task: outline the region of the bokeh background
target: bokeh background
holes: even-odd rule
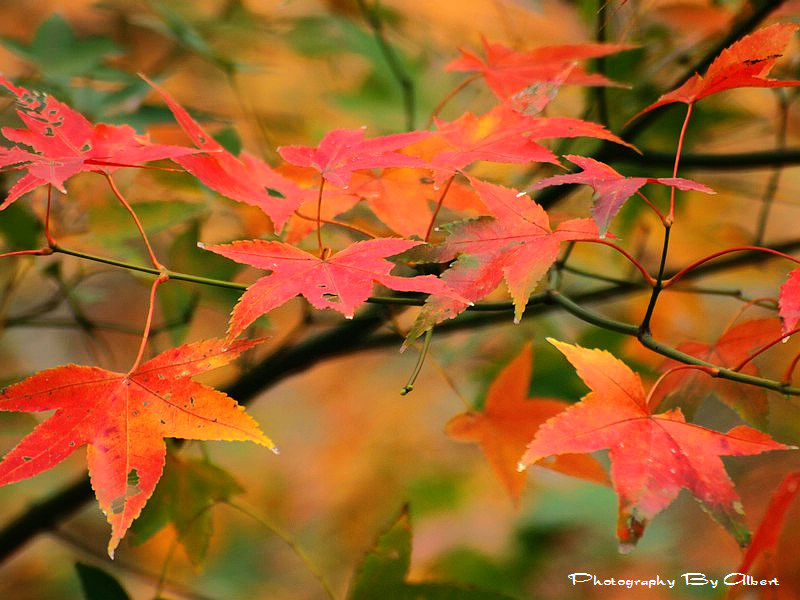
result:
[[[522,504],[515,509],[477,446],[459,443],[442,434],[447,420],[468,407],[479,406],[491,381],[528,339],[535,342],[532,394],[577,401],[585,390],[565,361],[543,341],[546,336],[609,348],[653,381],[660,361],[630,341],[557,314],[437,336],[413,393],[398,395],[416,361],[416,349],[400,355],[401,332],[414,316],[405,311],[385,333],[397,335],[387,346],[328,360],[265,391],[248,409],[281,448],[280,456],[240,443],[187,444],[181,456],[208,456],[241,484],[235,507],[222,503],[213,509],[214,532],[205,564],[193,566],[169,526],[139,546],[126,539],[112,563],[105,555],[108,526],[94,503],[0,564],[0,598],[39,600],[82,597],[73,565],[79,561],[102,567],[119,580],[133,597],[315,600],[327,597],[298,547],[341,598],[374,539],[408,503],[414,529],[411,580],[457,581],[522,598],[716,598],[719,588],[677,586],[674,591],[573,587],[566,576],[574,571],[627,579],[678,579],[688,571],[718,577],[735,570],[742,553],[686,493],[652,523],[634,553],[622,556],[614,538],[616,498],[610,489],[532,468]],[[633,87],[608,90],[610,128],[614,130],[663,92],[676,76],[721,37],[749,2],[638,0],[619,2],[536,0],[363,0],[126,0],[88,1],[4,0],[0,5],[0,73],[26,86],[51,92],[95,121],[131,123],[160,141],[186,141],[168,112],[135,73],[155,78],[229,146],[275,161],[278,145],[316,142],[328,129],[366,126],[371,135],[426,127],[431,112],[464,75],[442,71],[462,47],[479,50],[482,37],[520,49],[593,40],[601,8],[606,14],[605,38],[641,46],[605,63],[610,76]],[[137,350],[149,282],[127,272],[56,258],[25,258],[0,264],[0,383],[8,384],[41,369],[71,362],[125,371]],[[217,242],[269,235],[271,224],[256,208],[233,204],[175,173],[128,170],[117,177],[162,252],[176,268],[249,283],[256,274],[193,250],[194,241]],[[721,248],[750,243],[767,193],[773,201],[763,239],[768,243],[797,238],[799,178],[795,167],[783,168],[771,193],[772,170],[682,171],[716,189],[719,194],[682,201],[669,261],[678,266]],[[792,91],[740,90],[699,105],[687,142],[691,152],[722,153],[797,145],[798,116]],[[88,174],[73,179],[55,207],[54,231],[63,245],[133,261],[144,259],[126,215],[113,209],[102,179]],[[222,335],[237,293],[172,283],[159,308],[154,350],[185,340]],[[713,342],[733,321],[744,304],[735,297],[664,294],[652,323],[657,336],[674,345],[688,339]],[[755,527],[784,472],[800,468],[796,453],[725,460]],[[0,525],[84,471],[85,458],[80,451],[49,473],[0,489]],[[338,315],[313,314],[297,299],[264,318],[257,327],[270,337],[260,356],[338,322]],[[34,192],[0,216],[0,235],[8,248],[38,247],[45,196]],[[709,277],[704,285],[743,289],[747,298],[774,297],[789,267],[774,261]],[[634,205],[623,209],[615,233],[644,263],[655,269],[662,238],[657,224]],[[795,598],[800,591],[800,565],[795,547],[800,507],[792,506],[776,557],[762,569],[783,581],[776,597]],[[800,441],[798,401],[774,395],[768,431],[786,444]],[[600,119],[592,91],[567,87],[550,107],[554,113]],[[671,153],[683,116],[681,108],[667,112],[637,144]],[[478,85],[457,94],[440,113],[445,120],[491,107],[492,97]],[[37,423],[35,416],[2,413],[0,417],[0,451],[8,450]],[[628,276],[624,264],[605,251],[577,252],[580,265]],[[598,307],[615,318],[636,320],[647,297],[637,294]],[[711,399],[697,418],[718,429],[736,424],[733,412]],[[798,347],[793,343],[763,357],[759,366],[775,378]],[[524,169],[480,166],[480,173],[521,186],[531,174]],[[556,208],[559,215],[585,214],[591,196],[581,191]],[[387,61],[366,15],[377,15],[402,77]],[[795,41],[775,75],[797,78],[800,52]],[[212,373],[203,381],[222,386],[248,367],[246,363]],[[626,174],[667,175],[669,166],[619,166]],[[774,19],[797,20],[800,3],[786,1]],[[0,121],[14,124],[13,103],[0,99]],[[402,76],[414,85],[411,101],[403,95]],[[747,317],[775,315],[750,306]],[[575,278],[573,290],[592,284]]]

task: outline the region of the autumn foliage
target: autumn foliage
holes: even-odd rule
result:
[[[616,534],[621,552],[629,552],[685,489],[742,550],[741,573],[770,571],[798,484],[798,471],[780,468],[782,480],[760,525],[736,489],[747,457],[768,453],[764,465],[797,451],[797,428],[778,427],[771,414],[790,414],[800,390],[793,382],[798,355],[792,340],[800,320],[800,271],[793,244],[768,243],[763,236],[698,251],[674,241],[694,228],[687,206],[713,203],[722,214],[728,194],[720,180],[706,181],[701,170],[683,178],[684,149],[707,98],[735,89],[800,87],[800,82],[773,74],[794,44],[798,25],[784,18],[734,39],[700,72],[693,73],[623,123],[559,113],[561,94],[586,87],[591,100],[633,84],[603,70],[606,61],[642,51],[641,44],[597,41],[518,50],[481,36],[481,51],[466,46],[442,68],[465,78],[435,109],[428,127],[381,134],[373,128],[331,127],[313,144],[275,147],[267,159],[216,140],[213,119],[190,112],[154,74],[136,81],[175,120],[167,144],[126,124],[97,123],[49,92],[0,77],[18,124],[2,128],[1,168],[14,177],[0,205],[0,220],[34,197],[26,211],[37,217],[37,243],[19,248],[7,233],[2,267],[63,258],[129,272],[150,284],[138,345],[121,372],[87,364],[60,364],[9,382],[0,394],[0,411],[35,413],[54,411],[12,445],[0,463],[0,486],[41,475],[85,446],[91,487],[111,529],[110,557],[129,532],[139,544],[171,522],[193,563],[203,562],[212,531],[206,512],[240,491],[239,484],[207,460],[186,459],[181,445],[164,439],[247,441],[278,451],[243,407],[249,400],[234,381],[226,394],[201,376],[247,355],[240,380],[258,390],[257,360],[280,366],[268,384],[313,365],[318,337],[279,328],[281,309],[300,296],[305,322],[329,329],[321,355],[359,350],[360,337],[387,325],[393,346],[421,357],[402,393],[410,392],[438,336],[501,322],[518,328],[496,363],[477,401],[442,425],[450,439],[478,444],[498,481],[496,494],[507,494],[517,508],[525,506],[533,466],[613,489],[617,502]],[[176,254],[152,230],[123,182],[133,169],[152,177],[150,191],[193,186],[247,222],[248,238],[223,237],[209,227]],[[407,506],[356,569],[347,597],[501,598],[506,590],[484,591],[449,583],[408,581],[411,531]],[[102,222],[76,246],[59,206],[74,200],[71,186],[84,175],[104,182],[107,202],[121,208],[136,234],[137,251],[102,244]],[[227,329],[190,328],[190,342],[161,334],[154,324],[178,296],[170,295],[177,285],[235,290],[239,300],[226,296]],[[724,284],[691,285],[712,268],[738,260],[780,262],[782,275],[753,292],[724,292]],[[671,136],[668,174],[625,134],[674,103],[687,105]],[[671,291],[706,301],[728,295],[741,304],[714,309],[725,324],[715,337],[688,335]],[[539,325],[546,311],[576,318],[598,334],[593,343],[561,323]],[[539,393],[539,354],[551,352],[560,379]],[[457,107],[460,89],[482,86],[484,108]],[[632,309],[618,311],[594,304],[605,297],[639,294]],[[658,237],[654,251],[634,243],[637,232]],[[277,458],[254,447],[247,450],[253,465]],[[711,395],[727,410],[725,419],[709,418]],[[187,326],[197,305],[183,295]],[[283,434],[264,421],[263,430],[278,438]],[[192,514],[173,512],[176,503],[191,507]],[[282,343],[263,350],[270,335]],[[769,356],[769,370],[761,372],[762,356]]]

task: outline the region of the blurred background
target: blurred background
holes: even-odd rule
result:
[[[547,336],[613,351],[652,383],[661,360],[625,338],[587,326],[558,313],[436,336],[413,393],[398,394],[414,367],[418,348],[397,352],[414,311],[399,311],[382,347],[341,356],[282,380],[250,403],[248,410],[282,449],[279,457],[246,443],[188,443],[178,455],[185,461],[209,458],[242,487],[210,510],[213,533],[203,564],[178,544],[174,528],[166,527],[137,546],[134,528],[111,563],[105,555],[109,529],[95,501],[0,564],[0,599],[82,598],[74,566],[77,561],[101,567],[117,578],[133,597],[317,600],[328,597],[314,572],[320,572],[342,599],[365,553],[408,502],[414,534],[409,581],[453,581],[521,598],[716,598],[721,589],[680,586],[673,590],[573,587],[566,575],[577,571],[624,579],[678,579],[688,571],[718,578],[737,569],[742,552],[686,492],[650,525],[638,548],[627,556],[616,552],[616,498],[612,489],[533,468],[521,504],[516,509],[477,445],[452,441],[442,430],[452,416],[482,404],[491,381],[529,339],[534,341],[534,373],[530,394],[577,401],[586,391],[566,361],[543,340]],[[606,121],[612,132],[660,95],[756,2],[687,0],[568,1],[550,0],[327,0],[62,0],[4,0],[0,6],[0,72],[20,85],[50,93],[96,122],[128,123],[162,143],[187,143],[168,110],[136,73],[158,81],[235,154],[244,149],[275,165],[281,144],[315,144],[329,129],[367,126],[368,136],[427,127],[433,111],[466,74],[442,70],[464,48],[481,53],[481,37],[518,49],[604,40],[636,44],[640,48],[604,60],[607,76],[632,87],[608,88],[604,115],[595,91],[568,85],[548,109],[549,113]],[[120,270],[61,257],[4,259],[0,268],[0,385],[8,385],[40,369],[73,362],[126,371],[137,351],[151,280]],[[182,174],[127,168],[114,177],[136,207],[164,262],[178,270],[250,283],[257,273],[195,249],[197,240],[209,243],[269,236],[272,224],[258,209],[223,199]],[[680,172],[716,189],[716,197],[683,195],[669,262],[678,267],[717,249],[752,243],[758,222],[764,244],[797,239],[799,173],[790,165],[782,169]],[[757,89],[731,92],[699,105],[688,134],[688,152],[719,153],[797,146],[798,122],[794,91]],[[147,262],[128,216],[114,203],[103,179],[88,173],[73,178],[54,204],[54,234],[64,246],[132,262]],[[162,287],[151,350],[222,334],[239,292],[172,282]],[[657,337],[674,346],[688,339],[712,343],[738,318],[774,316],[774,311],[748,306],[736,297],[673,293],[662,296],[652,326]],[[337,314],[313,314],[297,299],[260,320],[255,329],[271,339],[253,356],[201,379],[222,387],[259,358],[341,321]],[[754,527],[784,473],[800,466],[795,452],[725,460]],[[82,450],[40,477],[0,488],[1,525],[85,471]],[[39,189],[0,214],[3,249],[39,248],[46,195]],[[613,233],[653,271],[660,252],[661,231],[639,206],[631,204],[621,211]],[[745,298],[774,297],[789,268],[777,260],[708,277],[702,285],[743,289]],[[794,549],[800,508],[794,503],[774,559],[758,568],[783,582],[775,597],[795,598],[800,591],[800,562]],[[797,399],[770,396],[767,431],[784,443],[800,443]],[[672,153],[684,112],[683,105],[669,110],[635,142],[645,149]],[[456,94],[438,113],[445,120],[490,109],[494,99],[485,87],[473,84]],[[0,413],[0,451],[5,452],[32,429],[40,415]],[[608,251],[575,249],[577,265],[628,278],[627,265]],[[608,316],[635,322],[648,297],[632,294],[597,306]],[[701,407],[697,420],[723,431],[737,423],[736,414],[712,398]],[[523,188],[532,180],[526,168],[480,165],[476,173]],[[757,361],[766,375],[779,378],[798,345],[791,342]],[[592,197],[583,189],[555,207],[553,219],[586,215]],[[627,175],[667,176],[672,168],[668,161],[652,165],[615,165]],[[773,76],[798,78],[798,47],[795,41]],[[2,125],[17,124],[10,95],[0,100]],[[800,3],[786,1],[773,19],[797,20]],[[571,291],[589,290],[595,282],[572,277]],[[561,150],[588,152],[593,146],[579,142]],[[17,175],[3,172],[5,190]],[[370,219],[356,208],[347,218]],[[508,299],[503,288],[492,299]]]

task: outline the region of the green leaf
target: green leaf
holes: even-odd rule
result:
[[[91,74],[93,70],[102,64],[106,57],[120,53],[118,46],[108,37],[95,36],[77,39],[70,25],[56,12],[40,24],[31,43],[27,45],[9,38],[1,38],[0,42],[10,50],[25,59],[36,64],[42,72],[44,80],[52,83],[65,84],[71,77]]]
[[[350,600],[385,600],[389,598],[393,600],[509,600],[508,596],[494,592],[465,587],[457,584],[433,582],[429,583],[407,583],[405,579],[410,565],[412,535],[408,507],[405,506],[398,518],[387,531],[381,534],[373,547],[362,562],[355,576],[348,598]]]
[[[82,563],[76,563],[75,566],[81,585],[85,600],[131,600],[130,596],[116,579],[100,568],[90,565]]]
[[[205,460],[183,459],[169,452],[164,473],[153,495],[140,516],[132,525],[131,530],[133,543],[138,544],[144,542],[168,524],[174,527],[190,561],[195,565],[201,565],[206,557],[213,529],[210,507],[217,503],[229,500],[233,495],[243,491],[237,482],[224,470]]]

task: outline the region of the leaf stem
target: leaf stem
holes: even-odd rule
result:
[[[363,228],[345,222],[332,219],[324,219],[320,217],[312,217],[302,214],[299,210],[295,210],[295,215],[299,218],[306,220],[338,226],[351,230],[373,239],[377,237],[376,235]]]
[[[423,241],[428,242],[430,236],[433,230],[434,224],[443,204],[445,198],[455,178],[455,173],[453,173],[447,181],[440,196],[436,207],[433,213]]]
[[[800,360],[800,353],[797,353],[788,366],[781,380],[786,386],[791,385],[791,381],[793,376],[793,373],[797,365]]]
[[[133,209],[117,187],[113,179],[109,173],[103,173],[109,184],[113,193],[131,216],[142,238],[145,245],[151,261],[156,269],[163,271],[164,267],[156,257],[141,222]]]
[[[10,257],[28,255],[43,256],[52,254],[53,250],[49,247],[43,247],[45,248],[24,250],[12,251],[0,254],[0,259]]]
[[[663,287],[669,287],[688,273],[699,266],[718,257],[735,252],[750,251],[763,252],[771,254],[791,261],[800,264],[800,260],[783,252],[766,247],[745,245],[726,249],[713,253],[694,262],[677,272],[663,283]]]
[[[667,223],[666,218],[657,206],[644,195],[641,191],[637,191],[636,193],[656,214],[665,227]]]
[[[715,368],[692,364],[683,364],[670,368],[659,377],[654,383],[649,390],[645,401],[645,405],[648,411],[652,414],[657,407],[657,406],[650,405],[652,404],[655,389],[661,384],[666,377],[680,370],[693,369],[700,370],[705,372],[713,378],[719,370]]]
[[[432,338],[433,327],[427,330],[426,329],[423,345],[418,357],[416,364],[412,373],[404,387],[401,389],[400,394],[404,396],[411,392],[427,356]]]
[[[51,204],[52,188],[52,184],[48,184],[47,193],[47,199],[45,216],[44,231],[49,247],[55,245],[55,240],[52,235],[50,231]]]
[[[689,103],[687,109],[686,115],[680,132],[675,156],[672,177],[677,178],[678,168],[688,125],[693,109],[694,103]],[[675,214],[675,206],[676,186],[670,186],[670,195],[669,210],[665,227],[669,226],[674,222]]]
[[[155,298],[157,287],[162,283],[169,279],[169,275],[162,272],[155,280],[152,285],[150,293],[148,311],[138,353],[133,365],[129,371],[128,375],[132,374],[139,366],[144,354],[150,332],[155,305]]]
[[[436,106],[433,110],[429,118],[427,125],[428,130],[432,126],[434,121],[438,116],[448,102],[471,83],[482,77],[480,73],[475,73],[463,80],[448,92]]]
[[[320,181],[317,203],[316,226],[316,234],[320,256],[322,259],[324,256],[324,249],[321,236],[321,225],[322,221],[321,216],[321,211],[323,199],[323,193],[325,182],[325,178],[321,176]]]
[[[793,335],[800,332],[800,328],[795,328],[784,334],[782,334],[778,337],[765,344],[755,352],[751,354],[730,370],[741,371],[741,369],[749,363],[755,358],[772,347],[789,339]]]
[[[606,239],[587,238],[585,239],[579,239],[574,241],[583,242],[595,243],[608,246],[616,250],[626,258],[641,274],[647,284],[651,286],[655,285],[656,281],[652,277],[638,260],[621,247],[614,243]]]

